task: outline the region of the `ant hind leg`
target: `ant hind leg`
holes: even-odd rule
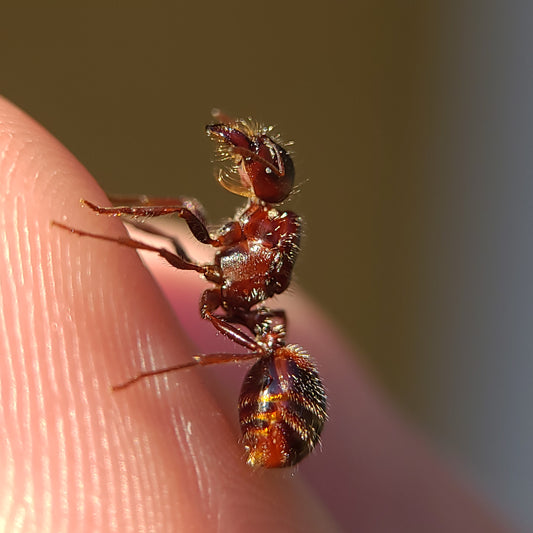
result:
[[[221,353],[194,355],[193,360],[186,363],[171,366],[159,369],[149,371],[141,372],[121,384],[112,386],[113,391],[122,390],[139,381],[142,379],[181,370],[189,369],[194,367],[228,363],[236,363],[250,359],[254,359],[261,357],[262,353],[253,353],[242,354]]]

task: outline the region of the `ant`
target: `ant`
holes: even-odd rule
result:
[[[216,248],[213,264],[201,265],[190,259],[177,240],[153,227],[146,227],[132,220],[128,222],[146,232],[168,238],[175,251],[146,244],[128,237],[112,237],[75,229],[58,222],[54,224],[75,234],[113,242],[132,248],[154,252],[178,269],[196,271],[215,286],[204,291],[200,301],[200,314],[229,339],[248,350],[244,355],[223,353],[196,355],[190,362],[141,373],[112,389],[123,389],[144,378],[191,367],[258,359],[245,376],[238,404],[243,443],[247,452],[247,464],[269,468],[292,466],[308,455],[318,442],[326,417],[326,394],[318,373],[310,357],[302,347],[285,342],[287,321],[284,310],[273,310],[264,305],[265,300],[286,290],[289,285],[301,238],[301,218],[291,211],[280,211],[274,206],[286,200],[293,188],[295,172],[292,159],[277,137],[271,136],[272,128],[254,125],[248,120],[233,120],[214,110],[215,123],[206,126],[206,134],[216,142],[219,159],[226,167],[219,170],[218,179],[222,186],[231,192],[248,198],[247,203],[232,220],[212,232],[208,231],[202,206],[196,200],[180,197],[173,199],[152,198],[144,196],[112,199],[115,207],[102,207],[86,200],[81,202],[97,213],[110,216],[153,217],[175,213],[186,222],[193,236],[201,243]]]

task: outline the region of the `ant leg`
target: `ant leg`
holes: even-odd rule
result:
[[[184,219],[193,235],[200,243],[218,246],[218,241],[211,238],[207,228],[203,211],[200,204],[194,200],[182,198],[172,199],[156,199],[161,201],[160,205],[155,205],[150,202],[157,200],[145,197],[145,202],[141,205],[129,205],[110,207],[99,206],[87,200],[82,200],[83,204],[100,214],[105,214],[109,216],[118,216],[127,215],[135,217],[154,217],[171,214],[177,214],[180,218]]]
[[[163,248],[155,247],[127,237],[111,237],[93,233],[73,228],[58,222],[54,221],[51,224],[83,237],[85,236],[106,241],[112,242],[135,249],[150,251],[158,254],[174,267],[183,270],[193,270],[202,274],[210,281],[218,280],[219,275],[215,266],[211,265],[202,266],[185,260],[181,257]]]
[[[204,318],[210,320],[214,327],[230,340],[250,350],[260,351],[260,355],[257,355],[258,357],[263,354],[262,350],[258,343],[233,325],[223,317],[217,316],[206,310]]]
[[[209,320],[217,330],[229,339],[253,352],[263,352],[262,347],[253,339],[236,327],[231,324],[231,319],[213,314],[213,311],[222,305],[222,298],[220,289],[208,289],[203,292],[200,303],[200,313],[203,318]],[[237,322],[248,328],[247,324],[237,320]]]
[[[144,232],[149,234],[158,236],[167,239],[172,245],[175,251],[180,257],[186,261],[191,262],[191,260],[188,255],[185,251],[180,243],[175,237],[160,230],[154,226],[133,220],[124,221],[129,225]]]
[[[234,362],[239,362],[250,359],[261,357],[263,353],[255,353],[242,354],[217,353],[193,356],[193,360],[183,364],[175,365],[156,370],[141,372],[132,378],[118,385],[112,386],[112,390],[116,391],[124,389],[142,379],[167,373],[182,370],[199,366],[204,366]]]
[[[185,206],[188,210],[193,212],[197,219],[198,219],[206,226],[206,216],[205,209],[199,201],[193,198],[179,196],[174,198],[162,197],[155,197],[144,195],[127,196],[125,195],[112,195],[108,196],[114,207],[141,207],[159,207],[163,206],[168,207]],[[152,214],[151,216],[159,216]]]

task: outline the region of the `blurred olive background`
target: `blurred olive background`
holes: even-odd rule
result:
[[[214,222],[231,214],[240,200],[223,191],[213,178],[212,147],[203,133],[211,108],[277,125],[285,140],[293,140],[300,191],[288,205],[306,218],[304,249],[297,265],[297,280],[353,341],[391,396],[480,487],[521,523],[532,525],[533,468],[529,453],[533,447],[531,338],[533,249],[531,238],[533,185],[532,178],[532,7],[517,2],[440,2],[265,3],[228,2],[90,3],[27,3],[3,9],[0,42],[0,91],[58,136],[109,192],[188,195],[200,198]]]

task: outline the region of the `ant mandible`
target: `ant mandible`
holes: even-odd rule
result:
[[[245,377],[239,400],[239,415],[243,443],[247,452],[247,462],[250,466],[283,467],[294,465],[308,455],[318,442],[326,417],[326,394],[318,373],[309,355],[299,346],[286,343],[286,319],[284,310],[273,310],[262,304],[265,300],[286,290],[289,285],[301,238],[301,218],[291,211],[280,211],[274,205],[283,202],[292,191],[295,171],[291,157],[278,139],[270,135],[272,128],[253,126],[251,121],[232,120],[218,112],[213,112],[216,122],[206,127],[207,135],[216,142],[219,159],[227,166],[219,171],[218,180],[229,191],[248,198],[247,204],[238,212],[233,220],[210,233],[207,227],[203,208],[196,200],[180,197],[173,199],[152,198],[144,196],[114,199],[115,207],[102,207],[86,200],[82,202],[97,213],[111,216],[152,217],[175,213],[186,222],[192,234],[199,242],[217,249],[213,264],[201,265],[191,260],[177,240],[155,228],[129,221],[141,230],[167,238],[173,243],[174,251],[146,244],[128,237],[110,237],[72,228],[57,222],[53,224],[76,234],[113,242],[135,249],[155,252],[177,269],[196,271],[215,286],[202,292],[199,314],[225,336],[249,351],[244,354],[223,353],[196,355],[190,362],[141,373],[112,389],[123,389],[143,378],[192,367],[257,359]],[[239,326],[246,328],[252,335],[247,335]]]

